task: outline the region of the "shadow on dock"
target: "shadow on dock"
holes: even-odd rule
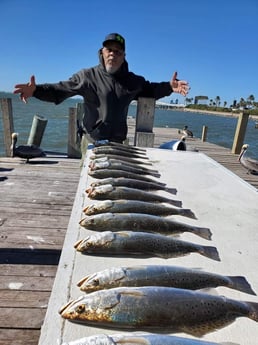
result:
[[[11,264],[36,265],[58,265],[61,253],[61,250],[47,249],[37,249],[15,248],[0,248],[0,264]]]

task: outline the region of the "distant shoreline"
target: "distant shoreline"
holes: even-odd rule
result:
[[[215,111],[203,110],[197,109],[185,108],[181,111],[188,112],[193,112],[197,113],[210,114],[220,116],[229,117],[233,117],[237,118],[239,115],[239,113],[229,112],[223,112]],[[258,115],[249,115],[249,118],[254,120],[258,120]]]

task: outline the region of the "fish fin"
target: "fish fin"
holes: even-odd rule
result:
[[[256,302],[247,302],[245,303],[249,306],[250,310],[248,316],[251,319],[257,322],[258,322],[258,303]]]
[[[167,187],[166,189],[165,187],[165,191],[171,194],[172,194],[176,195],[177,193],[177,189],[175,188],[171,188]]]
[[[151,172],[149,171],[150,172],[146,171],[146,174],[149,175],[159,178],[161,177],[160,173]]]
[[[173,199],[166,201],[168,203],[178,207],[182,207],[182,201],[178,200],[174,200]]]
[[[200,289],[200,291],[208,294],[214,296],[219,296],[219,295],[218,291],[214,288],[206,287],[208,288],[204,288]]]
[[[252,289],[250,285],[246,279],[245,277],[241,276],[231,276],[227,278],[231,279],[230,280],[230,284],[227,286],[230,288],[243,292],[253,295],[257,295],[256,294]]]
[[[180,209],[179,213],[180,213],[181,216],[183,216],[194,219],[198,219],[197,218],[193,212],[189,209]]]
[[[212,234],[212,233],[209,228],[194,227],[192,233],[193,233],[205,239],[210,240],[211,240]]]
[[[209,258],[214,260],[217,261],[221,261],[219,255],[218,251],[216,247],[208,246],[202,246],[199,252],[202,255]]]

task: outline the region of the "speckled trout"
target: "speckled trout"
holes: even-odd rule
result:
[[[205,293],[184,289],[151,286],[153,287],[120,287],[107,290],[102,290],[83,295],[77,299],[70,302],[59,310],[62,317],[71,321],[80,322],[87,325],[120,329],[149,330],[163,332],[182,332],[200,337],[206,334],[222,328],[232,323],[237,317],[245,317],[258,322],[258,303],[254,302],[239,301],[221,296],[216,296]]]
[[[253,295],[256,295],[244,276],[227,276],[190,268],[168,265],[138,265],[140,266],[124,267],[112,267],[89,275],[80,280],[77,285],[79,286],[81,290],[87,292],[87,293],[104,289],[126,286],[134,287],[143,286],[160,286],[181,288],[194,290],[206,288],[215,288],[219,286],[223,286],[229,288]]]
[[[113,186],[122,186],[130,188],[134,188],[142,190],[150,191],[155,190],[162,190],[172,194],[176,194],[177,193],[177,189],[176,188],[172,188],[153,182],[146,182],[141,180],[125,178],[123,177],[118,178],[114,178],[110,177],[111,178],[107,178],[92,182],[91,185],[93,187],[102,185],[106,184],[110,184]]]
[[[91,160],[95,160],[104,158],[113,159],[118,159],[126,162],[138,164],[143,165],[149,165],[147,166],[153,165],[153,163],[149,161],[145,160],[146,161],[139,160],[141,159],[127,157],[125,156],[109,154],[93,154],[89,156]]]
[[[123,187],[116,187],[109,184],[95,187],[87,188],[86,192],[88,193],[88,197],[92,199],[101,200],[109,199],[114,200],[120,199],[133,200],[139,200],[153,202],[163,202],[171,204],[178,207],[182,207],[182,203],[180,200],[176,200],[159,195],[154,192],[150,192],[137,189],[133,188]]]
[[[140,180],[148,182],[153,182],[158,183],[161,185],[165,186],[166,184],[152,179],[152,178],[145,175],[142,175],[134,173],[128,171],[111,169],[104,169],[92,170],[90,169],[89,168],[88,173],[91,177],[99,179],[103,179],[109,177],[123,177]]]
[[[129,212],[150,214],[158,216],[162,216],[177,215],[184,216],[190,218],[196,219],[196,217],[190,209],[178,208],[171,205],[160,203],[155,203],[133,200],[127,200],[121,199],[123,200],[109,200],[99,201],[96,203],[91,204],[85,207],[83,211],[87,216],[99,214],[108,212],[117,213],[129,213]]]
[[[158,172],[154,172],[149,169],[150,170],[140,168],[136,166],[134,167],[125,163],[117,162],[112,162],[107,160],[99,162],[91,161],[89,164],[90,171],[91,170],[107,169],[116,170],[120,170],[137,174],[144,175],[150,175],[155,177],[159,177],[161,176]]]
[[[123,164],[129,167],[136,168],[140,170],[146,171],[148,174],[148,172],[153,173],[158,173],[158,170],[154,169],[151,169],[141,165],[141,164],[132,163],[130,162],[126,162],[118,158],[114,159],[112,158],[108,158],[108,156],[93,160],[90,161],[90,164],[97,163],[109,162],[111,164],[119,164],[119,165]]]
[[[123,230],[142,231],[160,233],[164,235],[173,235],[188,232],[196,235],[208,240],[212,240],[211,239],[212,234],[209,228],[193,226],[185,223],[174,220],[148,214],[136,213],[113,213],[108,212],[104,213],[86,217],[80,220],[79,224],[84,227],[91,230],[100,231],[110,230],[115,231]]]
[[[141,147],[125,144],[114,142],[106,140],[100,140],[95,143],[95,147],[103,146],[106,147],[110,146],[118,148],[122,150],[129,151],[144,153],[146,153],[146,149],[145,149]]]
[[[187,255],[191,253],[196,253],[217,261],[220,261],[219,255],[217,249],[212,246],[206,246],[180,240],[173,237],[143,232],[123,231],[115,232],[109,231],[105,231],[101,233],[96,233],[76,242],[74,246],[76,250],[81,252],[84,254],[88,254],[109,256],[136,257],[146,258],[153,257],[160,257],[165,259],[178,257]]]
[[[101,334],[94,335],[63,343],[61,345],[235,345],[231,343],[217,343],[195,339],[179,337],[171,335],[155,334],[151,333],[147,334],[146,333],[142,334],[138,332],[134,333],[118,334],[109,335]]]
[[[107,146],[100,146],[92,149],[92,152],[96,154],[100,153],[103,154],[112,154],[130,157],[140,159],[150,159],[143,153],[137,153],[132,151],[124,150],[119,147]]]

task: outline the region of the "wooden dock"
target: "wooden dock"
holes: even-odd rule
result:
[[[80,160],[52,156],[42,159],[35,159],[29,164],[18,158],[0,158],[0,272],[0,344],[10,345],[37,344],[39,339],[40,329],[44,319],[49,297],[51,292],[74,200],[80,175]]]
[[[21,159],[0,157],[0,234],[1,238],[0,249],[0,287],[1,291],[0,304],[0,345],[34,345],[38,344],[40,329],[44,319],[49,298],[53,284],[61,251],[80,177],[80,160],[51,155],[43,159],[35,159],[29,164],[24,164]],[[203,142],[197,138],[190,138],[186,141],[188,149],[197,150],[204,153],[256,188],[258,188],[258,176],[247,174],[245,169],[237,162],[237,155],[231,154],[230,150],[207,142]],[[177,129],[165,128],[154,128],[156,148],[162,143],[181,137]],[[129,135],[130,143],[133,143],[134,124],[129,122]]]

